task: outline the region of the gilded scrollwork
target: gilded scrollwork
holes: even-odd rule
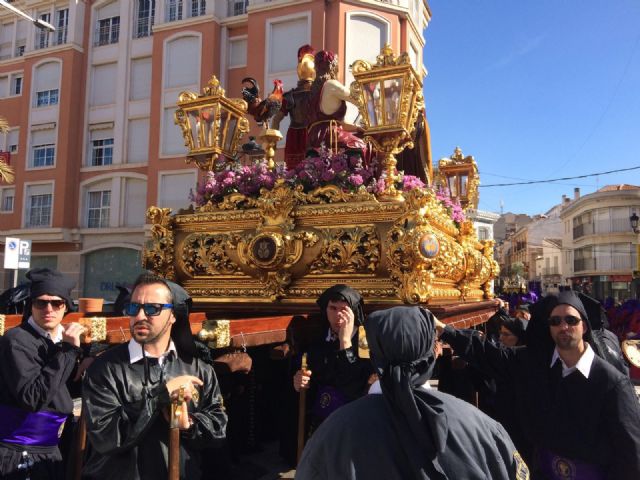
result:
[[[224,348],[229,346],[231,341],[230,328],[230,320],[217,320],[207,319],[202,323],[202,328],[198,334],[198,339],[206,343],[211,348]]]
[[[147,211],[147,217],[151,224],[150,232],[152,238],[146,248],[143,255],[143,264],[146,269],[150,270],[162,275],[166,278],[171,280],[175,279],[174,250],[174,237],[173,233],[174,221],[171,216],[171,208],[159,208],[152,205]]]
[[[272,190],[262,189],[258,204],[258,209],[260,210],[262,218],[261,223],[261,227],[271,225],[278,226],[287,230],[292,230],[294,225],[293,220],[290,215],[296,204],[296,192],[289,187],[283,179],[279,179]]]
[[[321,250],[316,259],[312,262],[309,270],[310,274],[343,273],[374,273],[380,264],[380,241],[374,226],[357,227],[330,229],[323,230],[324,239]]]
[[[188,236],[183,242],[182,253],[181,257],[185,272],[192,277],[196,276],[209,275],[214,276],[240,274],[242,269],[229,257],[227,250],[230,240],[230,236],[226,234],[195,233]]]

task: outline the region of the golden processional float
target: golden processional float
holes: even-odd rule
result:
[[[403,192],[394,156],[412,144],[417,117],[424,111],[422,84],[406,53],[396,57],[387,45],[373,64],[359,59],[352,66],[351,99],[360,111],[365,140],[371,143],[381,164],[383,186],[377,194],[362,187],[348,191],[330,183],[308,191],[302,183],[277,177],[271,188],[262,188],[257,196],[236,192],[174,214],[169,208],[150,207],[147,214],[152,234],[144,252],[143,266],[181,284],[193,296],[194,309],[206,313],[209,320],[315,312],[315,301],[325,288],[344,282],[362,293],[368,310],[401,304],[427,304],[439,317],[463,320],[469,325],[484,322],[495,310],[490,281],[499,273],[491,241],[479,241],[470,219],[457,224],[430,184]],[[187,160],[206,172],[222,169],[237,156],[241,137],[249,131],[245,100],[227,98],[217,79],[212,77],[201,96],[188,91],[180,94],[174,122],[182,129],[188,151]],[[469,206],[477,206],[478,174],[472,157],[463,158],[458,148],[453,156],[440,162],[437,181],[446,186]],[[229,321],[210,320],[207,327],[217,339],[211,346],[229,346]],[[269,131],[264,134],[264,164],[273,169],[274,144],[281,136]]]

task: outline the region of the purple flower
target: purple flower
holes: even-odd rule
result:
[[[350,183],[356,187],[363,185],[364,181],[362,175],[357,174],[353,174],[348,177],[349,184]]]

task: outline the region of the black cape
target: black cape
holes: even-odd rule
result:
[[[637,480],[640,476],[640,406],[630,379],[596,354],[587,380],[578,370],[560,380],[550,367],[551,351],[529,347],[507,347],[491,344],[472,331],[459,331],[447,326],[440,338],[452,346],[455,352],[484,372],[494,377],[509,379],[512,383],[515,396],[515,413],[527,439],[537,449],[547,449],[559,455],[602,467],[613,480]],[[536,462],[531,462],[532,471],[536,470]]]
[[[343,407],[331,415],[318,429],[305,447],[295,478],[303,480],[345,480],[368,479],[405,480],[416,478],[406,460],[406,454],[397,438],[397,432],[382,394],[370,394]],[[430,390],[432,396],[442,401],[442,412],[448,420],[448,434],[446,440],[444,454],[439,455],[440,465],[447,478],[452,479],[478,480],[525,479],[528,471],[505,430],[501,425],[467,403],[445,393]]]
[[[181,375],[193,375],[204,381],[196,408],[191,401],[188,409],[195,422],[193,429],[181,433],[180,447],[181,477],[196,480],[202,477],[200,452],[203,448],[214,446],[224,439],[227,420],[218,383],[212,367],[195,356],[187,362],[171,353],[163,365],[159,366],[156,359],[148,358],[149,366],[148,379],[145,374],[144,359],[130,365],[128,344],[122,344],[104,353],[91,365],[84,380],[83,411],[86,417],[90,454],[83,470],[83,479],[117,480],[160,479],[167,478],[169,426],[163,414],[170,404],[169,395],[165,385],[167,380]]]
[[[33,412],[47,410],[67,415],[72,413],[73,407],[72,399],[66,384],[75,368],[82,350],[64,342],[57,344],[39,334],[26,321],[0,337],[0,404]],[[27,448],[17,445],[0,443],[0,473],[3,477],[16,469],[20,459],[21,452],[26,449],[35,463],[31,479],[48,478],[56,478],[62,475],[61,455],[58,447],[31,447]]]

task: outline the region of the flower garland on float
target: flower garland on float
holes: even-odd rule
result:
[[[317,188],[332,185],[344,191],[353,193],[363,191],[373,194],[379,194],[385,190],[385,171],[376,179],[377,164],[373,163],[365,165],[360,156],[350,156],[345,153],[336,153],[326,149],[321,149],[318,156],[307,157],[293,169],[287,170],[285,166],[279,165],[273,169],[269,168],[263,159],[251,165],[228,164],[225,168],[216,172],[208,171],[203,181],[198,184],[195,192],[191,191],[189,199],[198,206],[221,203],[226,195],[237,193],[253,198],[258,198],[262,189],[271,190],[278,180],[283,179],[292,189],[301,184],[305,193],[310,192]],[[447,188],[434,189],[435,197],[444,207],[457,227],[465,220],[465,213],[457,199],[452,199]],[[430,189],[418,177],[400,172],[395,188],[405,193],[417,188]]]

